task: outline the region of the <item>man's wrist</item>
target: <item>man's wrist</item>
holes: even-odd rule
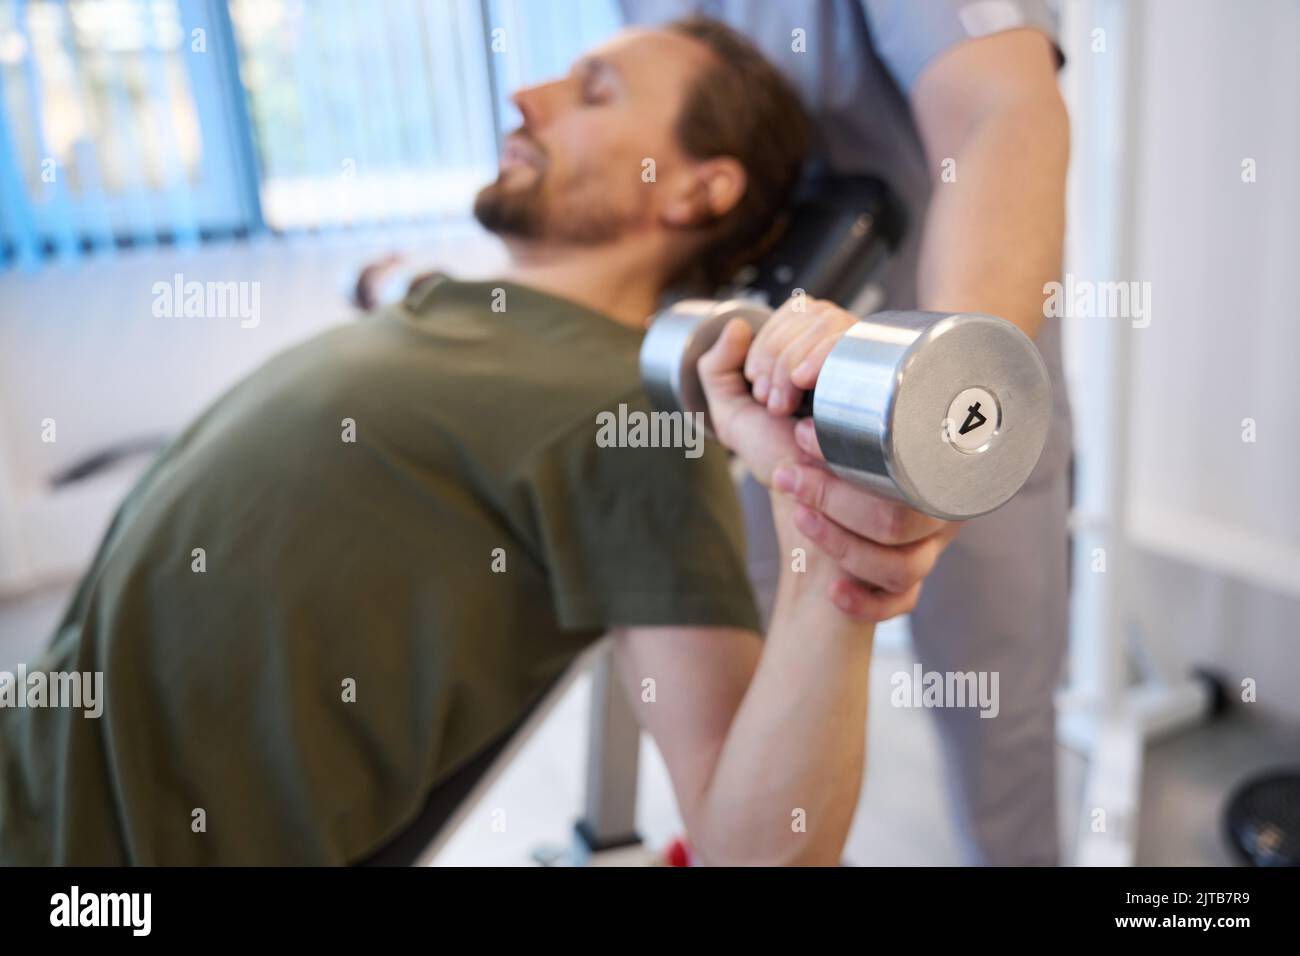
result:
[[[774,523],[782,560],[782,577],[790,576],[810,585],[815,582],[820,586],[838,576],[839,570],[835,562],[823,552],[798,529],[794,517],[796,510],[803,506],[787,495],[773,491],[771,498]]]

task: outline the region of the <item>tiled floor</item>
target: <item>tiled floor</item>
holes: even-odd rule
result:
[[[889,674],[910,666],[911,657],[901,625],[888,625],[878,637],[872,677],[868,775],[845,858],[854,865],[955,865],[961,862],[957,840],[946,812],[939,751],[929,716],[924,710],[889,707]],[[1234,862],[1223,840],[1219,816],[1228,793],[1245,776],[1260,769],[1285,764],[1300,766],[1300,728],[1282,725],[1241,711],[1150,747],[1146,757],[1138,861],[1150,865],[1222,865]],[[437,858],[438,865],[529,865],[534,849],[565,845],[581,804],[589,682],[585,675],[576,681],[535,736],[474,809]],[[20,599],[0,603],[0,669],[8,669],[37,653],[63,609],[67,588],[54,588]],[[639,827],[648,845],[659,847],[682,830],[665,767],[652,743],[643,736],[638,801]],[[1062,748],[1059,769],[1063,846],[1071,845],[1084,778],[1084,761]]]

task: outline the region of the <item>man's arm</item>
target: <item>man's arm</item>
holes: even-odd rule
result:
[[[1048,37],[1034,29],[1018,29],[963,42],[937,58],[918,76],[910,101],[932,170],[933,193],[925,225],[918,279],[919,307],[937,311],[984,311],[1010,320],[1034,337],[1043,321],[1043,285],[1059,275],[1063,250],[1065,179],[1069,149],[1068,117],[1057,87],[1054,54]],[[942,173],[944,160],[955,160],[956,181],[943,182]]]
[[[807,572],[783,571],[771,624],[764,642],[750,631],[719,628],[631,628],[616,632],[614,645],[618,671],[641,726],[655,739],[669,769],[679,807],[696,852],[711,865],[838,865],[857,804],[863,775],[869,668],[873,626],[842,615],[827,598],[827,588],[840,575],[836,566],[801,540],[791,518],[796,503],[777,495],[774,508],[783,555],[801,544],[809,551]],[[655,679],[655,701],[642,701],[642,681]]]
[[[825,493],[811,507],[796,494],[773,494],[773,511],[782,566],[773,616],[765,641],[750,631],[718,628],[628,628],[615,632],[617,665],[641,725],[654,737],[668,766],[680,808],[693,841],[704,860],[717,864],[838,864],[857,802],[864,763],[866,701],[873,622],[910,610],[919,594],[920,581],[889,593],[844,580],[834,549],[818,550],[811,543],[841,509],[855,510],[866,494],[825,473]],[[774,417],[751,397],[740,368],[753,338],[746,323],[735,320],[698,364],[717,437],[762,473],[798,457],[793,421]],[[642,681],[655,680],[655,701],[642,701]],[[794,571],[794,549],[804,550],[804,571]],[[847,548],[849,532],[836,529]],[[800,469],[821,474],[819,467],[804,465]]]

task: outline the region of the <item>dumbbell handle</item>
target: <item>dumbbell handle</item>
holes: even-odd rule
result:
[[[643,382],[655,406],[663,410],[677,410],[703,414],[709,429],[708,406],[696,370],[699,359],[717,340],[726,324],[734,318],[746,320],[755,336],[772,315],[772,309],[754,300],[735,299],[722,302],[711,300],[684,300],[660,312],[652,321],[641,349],[640,362]],[[813,395],[807,392],[796,415],[806,417],[812,415]]]

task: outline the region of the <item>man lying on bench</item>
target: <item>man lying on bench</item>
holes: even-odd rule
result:
[[[760,242],[794,186],[806,149],[806,124],[795,95],[744,39],[718,24],[692,19],[655,31],[627,31],[578,61],[567,76],[516,94],[525,124],[507,140],[499,177],[477,197],[476,216],[507,243],[513,264],[498,280],[462,282],[437,274],[372,321],[334,329],[272,359],[219,399],[166,450],[121,507],[47,652],[28,672],[103,672],[102,717],[69,708],[0,709],[0,863],[343,864],[364,860],[409,826],[436,786],[515,723],[586,646],[610,630],[639,718],[662,750],[692,842],[704,861],[725,864],[838,863],[862,775],[871,622],[909,610],[943,540],[926,518],[841,483],[820,466],[807,436],[751,399],[742,371],[749,335],[734,327],[701,362],[717,432],[761,480],[795,491],[773,498],[786,568],[765,640],[745,573],[741,518],[724,452],[597,441],[604,415],[649,411],[636,366],[644,325],[668,287],[715,283]],[[802,330],[764,360],[784,362],[806,389],[847,317],[821,306],[781,319]]]

